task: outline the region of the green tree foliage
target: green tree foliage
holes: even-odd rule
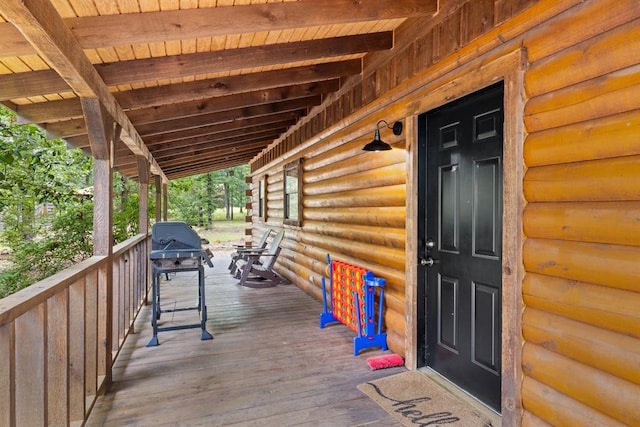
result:
[[[245,191],[248,187],[245,180],[249,173],[248,165],[236,167],[195,176],[183,178],[169,182],[169,217],[178,218],[192,225],[210,228],[213,220],[213,214],[216,209],[224,208],[226,220],[232,219],[233,206],[243,207],[246,200]]]
[[[114,205],[113,224],[114,242],[119,243],[137,234],[139,229],[139,187],[138,183],[127,178],[116,172],[114,175]],[[154,190],[150,187],[148,197],[148,207],[147,216],[151,217],[155,215],[155,199]]]
[[[0,272],[0,298],[10,294],[91,256],[93,249],[92,235],[93,229],[93,201],[91,196],[92,174],[92,158],[84,155],[81,151],[68,149],[61,139],[47,139],[42,130],[35,125],[19,125],[14,114],[0,105],[0,212],[2,245],[9,250],[9,267]],[[135,234],[138,229],[138,189],[137,184],[117,175],[114,178],[114,241],[120,242]],[[47,207],[47,214],[43,212],[42,206]]]
[[[66,267],[91,253],[92,207],[91,199],[78,196],[78,189],[90,185],[92,161],[78,150],[68,150],[63,141],[58,139],[47,139],[41,129],[33,125],[19,125],[11,112],[3,107],[0,111],[0,214],[3,222],[2,243],[10,249],[11,267],[0,275],[0,296],[5,296]]]
[[[200,201],[204,199],[204,189],[201,180],[192,176],[170,181],[168,187],[168,217],[175,219],[179,219],[192,225],[200,226],[202,223],[202,214]]]
[[[243,209],[247,201],[246,191],[249,187],[246,182],[246,178],[250,175],[250,170],[249,165],[244,165],[235,169],[234,177],[235,179],[231,180],[229,184],[230,198],[232,201],[234,206],[240,207],[240,212],[243,212]]]

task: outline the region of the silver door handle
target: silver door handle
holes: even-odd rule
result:
[[[434,260],[433,258],[429,257],[425,258],[422,258],[420,261],[420,265],[430,267],[439,262],[439,260]]]

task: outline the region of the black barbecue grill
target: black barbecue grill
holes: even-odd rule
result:
[[[183,222],[158,222],[152,226],[152,250],[150,254],[150,259],[152,263],[152,293],[153,297],[152,314],[153,338],[147,343],[147,347],[159,345],[157,333],[163,331],[193,328],[201,328],[201,340],[209,340],[214,338],[206,329],[207,312],[205,301],[204,271],[203,262],[212,268],[211,253],[206,249],[202,248],[203,241],[195,231],[187,224]],[[192,307],[182,307],[162,310],[160,303],[160,284],[162,276],[171,273],[183,272],[186,271],[198,271],[198,294],[197,305]],[[188,310],[197,310],[200,314],[200,322],[196,324],[179,325],[159,327],[158,322],[162,313],[167,312],[185,311]]]

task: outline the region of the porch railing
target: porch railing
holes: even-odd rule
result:
[[[94,256],[0,301],[0,406],[0,426],[61,425],[83,424],[92,408],[97,397],[111,381],[112,364],[128,334],[132,331],[133,323],[146,298],[149,282],[148,250],[150,244],[148,235],[137,235],[113,248],[113,263],[105,256]]]

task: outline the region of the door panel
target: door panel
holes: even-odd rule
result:
[[[440,216],[440,239],[441,251],[448,251],[454,253],[458,253],[459,237],[459,204],[460,196],[458,172],[458,165],[454,165],[440,166],[441,198]]]
[[[484,256],[496,259],[500,257],[500,248],[498,245],[501,241],[501,222],[497,215],[501,210],[499,204],[501,201],[501,194],[496,193],[501,189],[500,180],[500,158],[475,161],[474,168],[474,177],[473,181],[474,189],[474,198],[473,202],[474,208],[473,225],[473,252],[475,256]]]
[[[495,350],[499,345],[500,336],[496,334],[495,323],[499,315],[499,298],[500,294],[498,288],[478,283],[473,283],[473,311],[472,315],[473,323],[473,340],[472,344],[473,352],[473,362],[489,370],[494,373],[498,374],[497,370],[499,362],[497,358],[499,356]]]
[[[421,116],[419,134],[419,204],[420,214],[418,231],[419,253],[422,259],[418,268],[419,296],[424,298],[424,305],[419,310],[425,321],[422,343],[424,347],[419,354],[429,366],[495,409],[500,411],[501,334],[502,163],[503,87],[500,83]]]
[[[440,302],[438,309],[438,322],[439,326],[438,331],[438,344],[447,348],[453,352],[457,352],[458,343],[457,340],[457,312],[458,289],[458,282],[454,279],[444,277],[439,284],[439,293],[438,298]]]

